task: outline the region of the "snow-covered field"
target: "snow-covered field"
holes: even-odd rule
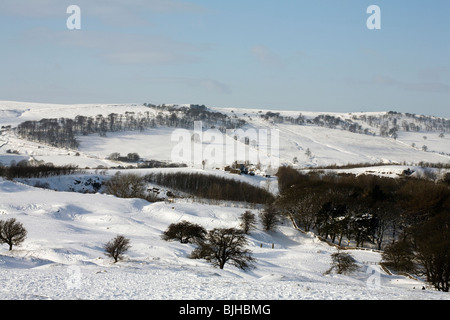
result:
[[[356,259],[360,267],[359,271],[350,275],[324,274],[330,267],[330,256],[336,249],[320,241],[312,235],[298,232],[286,221],[273,232],[263,232],[260,226],[249,235],[249,247],[257,260],[254,269],[245,272],[227,264],[223,270],[217,269],[202,260],[193,260],[187,257],[195,246],[161,240],[161,234],[172,223],[184,220],[200,224],[208,230],[217,227],[238,227],[239,215],[249,208],[242,205],[218,206],[183,201],[178,203],[151,203],[137,199],[119,199],[109,195],[60,192],[35,188],[8,181],[0,181],[0,193],[2,197],[0,209],[2,219],[13,217],[20,221],[28,231],[28,237],[23,244],[8,251],[6,246],[1,247],[0,299],[203,299],[276,300],[301,299],[450,299],[447,294],[430,289],[422,290],[423,282],[402,276],[391,276],[384,273],[377,264],[381,260],[378,252],[355,250],[349,251]],[[123,234],[131,240],[131,247],[124,260],[114,264],[104,253],[102,246],[118,234]]]
[[[174,203],[158,202],[152,203],[139,199],[121,199],[100,193],[86,194],[68,191],[85,191],[75,180],[83,177],[73,176],[41,179],[51,190],[32,187],[37,181],[16,182],[0,180],[0,219],[16,218],[29,231],[25,242],[9,251],[6,245],[0,246],[0,299],[105,299],[222,300],[379,299],[383,300],[400,299],[448,300],[450,296],[426,286],[422,280],[398,275],[388,275],[378,266],[381,256],[379,252],[358,250],[347,251],[358,261],[359,270],[351,275],[323,274],[330,268],[331,256],[337,249],[322,242],[313,235],[299,232],[287,220],[273,232],[264,232],[260,226],[249,235],[249,247],[256,259],[255,268],[246,272],[226,264],[224,270],[216,269],[203,260],[188,259],[194,245],[163,241],[160,237],[170,224],[184,220],[200,224],[208,230],[217,227],[238,227],[239,217],[245,210],[259,211],[241,203],[206,204],[187,200],[179,200]],[[421,161],[450,163],[450,134],[439,138],[436,133],[400,133],[396,140],[313,126],[297,126],[269,123],[257,118],[257,111],[242,110],[240,115],[254,113],[246,128],[278,129],[280,137],[280,163],[309,167],[320,165],[366,162],[384,162],[390,166],[351,169],[358,174],[370,173],[395,177],[410,165]],[[106,138],[93,135],[80,137],[80,150],[69,150],[50,147],[18,138],[12,130],[2,130],[0,137],[0,162],[8,166],[12,160],[17,161],[33,159],[59,164],[74,164],[82,168],[113,167],[119,163],[105,159],[113,152],[137,152],[141,157],[157,160],[169,160],[174,144],[171,140],[172,128],[159,128],[141,132],[124,132],[108,133]],[[131,110],[145,111],[149,109],[139,105],[94,105],[66,106],[12,102],[0,102],[0,126],[14,126],[26,120],[38,120],[42,118],[119,113]],[[104,255],[103,245],[118,234],[123,234],[131,240],[131,247],[122,262],[114,263]],[[276,179],[262,176],[237,176],[207,167],[205,172],[242,179],[277,193]],[[97,171],[88,169],[84,178],[100,179],[105,178]],[[186,169],[146,169],[140,172],[155,170],[184,170],[193,172],[204,171],[190,164]],[[428,152],[422,150],[422,142],[428,144]],[[307,149],[311,151],[310,155],[304,154]]]
[[[261,129],[278,132],[279,140],[277,162],[282,165],[293,165],[301,168],[330,165],[330,164],[343,165],[358,163],[377,163],[414,165],[420,162],[441,163],[450,163],[450,133],[439,138],[440,132],[399,132],[397,139],[354,133],[344,130],[308,125],[279,124],[261,119],[260,115],[264,111],[215,108],[211,110],[227,113],[230,116],[247,120],[247,125],[243,128],[243,132],[257,132]],[[8,166],[12,160],[17,162],[24,159],[34,159],[52,163],[56,165],[71,164],[92,168],[103,166],[110,167],[118,164],[105,159],[112,153],[118,152],[122,155],[135,152],[145,159],[168,161],[172,160],[172,152],[179,142],[174,140],[175,128],[160,127],[153,129],[147,129],[142,132],[108,132],[106,137],[91,135],[77,137],[80,143],[79,151],[51,147],[19,139],[12,130],[2,130],[0,137],[0,162]],[[74,119],[77,115],[94,116],[101,114],[105,116],[111,113],[123,114],[127,111],[140,112],[155,111],[144,106],[136,104],[120,105],[60,105],[14,102],[0,102],[0,125],[13,127],[24,121],[64,117]],[[201,149],[208,158],[207,150],[211,140],[205,137]],[[226,161],[215,163],[208,161],[209,168],[230,165]],[[286,111],[282,115],[296,117],[300,112]],[[322,113],[309,112],[302,115],[312,118]],[[244,155],[237,153],[230,156],[238,161]],[[337,117],[349,118],[351,114],[332,114]],[[193,155],[186,161],[189,166],[193,166]],[[258,151],[250,145],[249,147],[254,153]],[[17,151],[17,153],[6,153],[7,150]],[[427,146],[427,151],[422,150],[423,146]]]

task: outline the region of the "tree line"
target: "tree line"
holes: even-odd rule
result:
[[[188,107],[177,107],[155,106],[148,104],[148,108],[152,110],[141,112],[136,112],[130,111],[123,114],[111,113],[106,116],[100,114],[94,117],[79,115],[73,119],[67,118],[62,118],[42,119],[38,121],[26,121],[18,125],[16,132],[21,138],[63,148],[76,149],[79,147],[79,143],[75,136],[80,135],[98,134],[105,137],[108,132],[131,131],[142,131],[149,128],[155,128],[159,126],[193,129],[195,121],[202,121],[203,128],[216,128],[224,133],[228,129],[234,129],[239,128],[245,124],[245,120],[232,118],[222,113],[210,111],[204,106],[192,105]]]
[[[399,131],[412,132],[418,132],[424,130],[428,132],[439,132],[441,137],[446,132],[450,132],[450,120],[443,118],[390,111],[384,114],[377,115],[357,114],[352,115],[350,119],[344,119],[339,116],[327,114],[321,114],[313,118],[308,119],[300,113],[297,117],[289,116],[284,116],[277,112],[269,111],[259,116],[263,119],[277,123],[284,123],[300,125],[308,124],[335,129],[337,128],[355,133],[371,135],[379,134],[380,136],[397,138]],[[364,123],[368,126],[363,126]]]
[[[0,164],[0,176],[10,180],[17,178],[42,178],[52,176],[64,175],[68,175],[78,173],[82,173],[85,171],[73,165],[69,165],[55,166],[54,164],[41,162],[39,163],[33,163],[26,160],[22,160],[17,163],[13,162],[8,166],[4,166]]]
[[[271,193],[264,189],[245,182],[209,174],[181,172],[173,173],[152,173],[145,176],[147,182],[175,189],[187,193],[196,197],[215,200],[234,201],[239,201],[243,202],[264,204],[273,201],[274,197]]]
[[[392,250],[396,254],[386,255],[388,264],[401,271],[408,271],[422,274],[440,290],[448,291],[450,278],[450,188],[447,182],[437,182],[413,178],[394,179],[368,175],[301,173],[289,167],[282,167],[278,173],[280,197],[276,199],[275,204],[279,211],[293,220],[297,226],[305,231],[313,231],[324,239],[341,246],[354,242],[358,247],[369,246],[381,250]],[[411,262],[407,268],[397,261],[399,253],[405,261]]]

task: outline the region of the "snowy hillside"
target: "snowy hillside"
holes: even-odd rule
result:
[[[249,247],[257,260],[255,269],[245,272],[228,265],[222,270],[214,268],[203,260],[192,260],[187,257],[193,249],[193,245],[161,240],[161,235],[170,223],[185,220],[203,225],[208,230],[215,227],[237,227],[239,215],[247,208],[240,207],[208,205],[188,202],[169,204],[163,202],[151,203],[136,199],[119,199],[109,195],[60,192],[38,189],[7,181],[0,181],[0,192],[2,198],[0,209],[2,218],[14,217],[21,221],[28,230],[28,239],[20,246],[9,252],[5,246],[1,247],[0,263],[2,270],[0,277],[0,299],[219,299],[268,300],[287,299],[449,299],[448,294],[430,290],[420,290],[425,283],[402,276],[388,276],[377,264],[380,259],[379,252],[352,250],[351,254],[356,258],[360,269],[352,275],[323,274],[330,268],[330,256],[336,249],[323,243],[310,234],[303,234],[293,229],[287,221],[274,232],[263,232],[260,226],[249,235]],[[111,259],[104,255],[102,246],[117,234],[123,234],[130,238],[131,246],[124,261],[113,264]]]
[[[199,172],[237,179],[262,188],[276,195],[278,190],[274,167],[252,163],[255,175],[237,175],[223,169],[234,161],[213,162],[208,157],[208,151],[221,143],[204,136],[197,142],[193,129],[182,128],[179,111],[161,110],[139,104],[117,105],[60,105],[14,102],[0,102],[0,165],[7,166],[25,161],[32,163],[52,163],[56,165],[74,165],[85,170],[81,173],[69,176],[8,180],[0,178],[0,220],[15,218],[29,231],[26,240],[9,252],[6,245],[0,245],[0,299],[210,299],[231,300],[366,299],[410,299],[449,300],[450,296],[427,286],[423,280],[388,274],[380,267],[381,252],[369,250],[347,250],[356,260],[359,269],[350,275],[324,274],[330,268],[331,256],[338,249],[321,241],[311,233],[303,233],[295,229],[290,220],[285,220],[273,231],[264,231],[260,223],[248,236],[248,246],[256,260],[254,269],[246,272],[227,264],[222,271],[203,260],[195,260],[188,257],[195,245],[163,241],[160,237],[170,224],[185,220],[202,225],[206,229],[239,227],[239,216],[247,209],[258,215],[258,206],[240,202],[211,202],[182,198],[172,201],[149,202],[142,199],[123,199],[101,193],[101,189],[91,187],[122,171],[144,174],[151,172]],[[240,128],[243,132],[276,132],[279,138],[279,154],[270,154],[278,157],[279,164],[305,169],[337,164],[362,163],[379,164],[375,167],[345,169],[358,174],[369,173],[395,177],[411,166],[420,175],[419,162],[450,164],[450,131],[441,119],[425,124],[424,119],[393,114],[380,135],[380,120],[388,113],[332,114],[333,119],[344,119],[333,128],[317,121],[323,113],[285,111],[274,115],[268,110],[253,110],[208,108],[224,121],[246,120]],[[154,125],[134,130],[105,130],[98,134],[76,134],[78,148],[68,148],[27,140],[19,136],[17,127],[24,122],[45,119],[74,119],[78,116],[91,117],[99,123],[113,114],[121,115],[147,113],[147,120],[160,115],[165,124],[173,120],[173,126]],[[157,160],[169,164],[174,162],[173,152],[180,142],[173,137],[178,128],[188,133],[193,153],[181,167],[135,169],[146,160]],[[103,245],[120,233],[131,239],[131,248],[126,252],[124,260],[114,264],[104,253]],[[264,141],[244,141],[227,133],[223,141],[237,143],[237,162],[246,160],[245,156],[265,150]],[[124,155],[138,153],[141,161],[127,161],[122,158],[112,159],[111,154]],[[196,150],[206,151],[199,160],[208,160],[202,164],[193,160]],[[402,128],[403,119],[408,125],[408,130]]]
[[[210,107],[211,112],[219,112],[233,119],[238,119],[246,122],[242,129],[243,134],[279,133],[279,143],[276,155],[280,165],[291,165],[298,168],[332,165],[344,165],[358,163],[395,164],[416,165],[422,162],[449,164],[450,160],[450,135],[448,125],[449,120],[426,118],[427,122],[418,116],[409,117],[383,112],[376,113],[328,114],[317,112],[273,112],[265,110],[226,109]],[[173,157],[172,153],[179,142],[174,134],[179,127],[156,126],[134,131],[118,131],[75,136],[80,146],[75,150],[48,146],[48,144],[32,142],[19,138],[16,131],[11,129],[26,121],[39,121],[43,119],[74,119],[78,116],[93,117],[113,115],[123,115],[131,112],[136,115],[147,113],[150,118],[155,117],[160,114],[168,117],[170,113],[138,104],[118,105],[57,105],[11,102],[0,102],[0,123],[2,130],[0,137],[0,162],[8,166],[12,160],[17,162],[24,159],[33,159],[38,161],[51,162],[58,165],[69,164],[92,168],[100,166],[110,167],[119,164],[106,158],[113,153],[124,155],[137,152],[142,159],[152,160],[171,161]],[[261,151],[261,140],[244,146],[245,154],[232,154],[231,159],[240,161],[252,160],[251,155]],[[201,142],[202,159],[210,157],[207,151],[213,145],[210,138],[205,136]],[[232,161],[215,158],[205,164],[211,168],[230,165]],[[183,159],[188,166],[202,167],[191,156]],[[223,144],[233,137],[223,136]],[[242,138],[236,142],[244,145]],[[186,130],[192,134],[195,130]]]

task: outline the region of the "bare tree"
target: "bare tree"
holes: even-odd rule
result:
[[[119,260],[123,258],[123,253],[125,253],[130,247],[129,242],[130,244],[130,240],[126,238],[122,235],[117,235],[116,237],[104,245],[105,253],[108,256],[113,258],[115,263]]]
[[[251,229],[255,228],[256,224],[256,219],[255,214],[248,210],[246,210],[240,217],[241,221],[242,221],[240,225],[242,228],[244,233],[247,234],[248,234]]]
[[[311,158],[312,154],[311,150],[308,148],[307,148],[305,152],[305,155],[309,158]]]
[[[261,211],[260,216],[261,222],[264,228],[264,230],[268,231],[273,230],[275,226],[279,223],[279,215],[277,209],[272,205],[268,205]]]
[[[412,233],[415,246],[415,255],[421,270],[426,277],[427,281],[434,286],[438,291],[450,292],[450,239],[449,235],[450,225],[450,216],[447,209],[436,215],[427,221],[419,225],[412,228]]]
[[[17,222],[15,218],[11,218],[6,221],[0,221],[0,243],[7,243],[9,246],[9,250],[12,250],[13,245],[18,245],[22,243],[25,239],[27,235],[27,231],[20,222]]]
[[[227,262],[228,262],[237,267],[244,270],[249,269],[253,267],[252,263],[254,259],[251,255],[251,251],[245,248],[247,241],[245,235],[241,230],[234,228],[216,228],[208,232],[206,239],[206,241],[199,243],[199,247],[194,250],[191,254],[191,258],[198,259],[205,259],[222,270]]]
[[[382,254],[383,264],[388,267],[400,272],[415,272],[416,267],[415,264],[415,260],[413,248],[413,244],[409,242],[405,239],[391,243],[386,246]]]

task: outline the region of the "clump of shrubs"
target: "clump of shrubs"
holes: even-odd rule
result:
[[[350,254],[343,252],[338,251],[338,252],[332,254],[331,256],[332,260],[331,264],[331,268],[324,273],[327,274],[331,273],[333,269],[335,270],[337,274],[349,274],[358,270],[359,267],[356,263],[356,261]]]
[[[202,226],[185,221],[169,225],[168,229],[163,233],[162,238],[167,241],[176,240],[182,243],[195,243],[198,247],[191,253],[190,258],[195,259],[204,259],[222,270],[227,262],[243,270],[252,268],[254,259],[251,254],[251,251],[245,248],[248,244],[243,230],[235,228],[215,228],[207,232]]]
[[[130,239],[129,239],[122,235],[117,235],[115,238],[108,242],[104,245],[105,255],[114,259],[114,263],[118,262],[119,260],[123,259],[123,255],[130,247]]]
[[[202,226],[186,221],[182,221],[182,222],[170,224],[167,230],[162,234],[162,239],[168,241],[172,240],[176,240],[182,243],[197,243],[204,240],[207,232]]]

